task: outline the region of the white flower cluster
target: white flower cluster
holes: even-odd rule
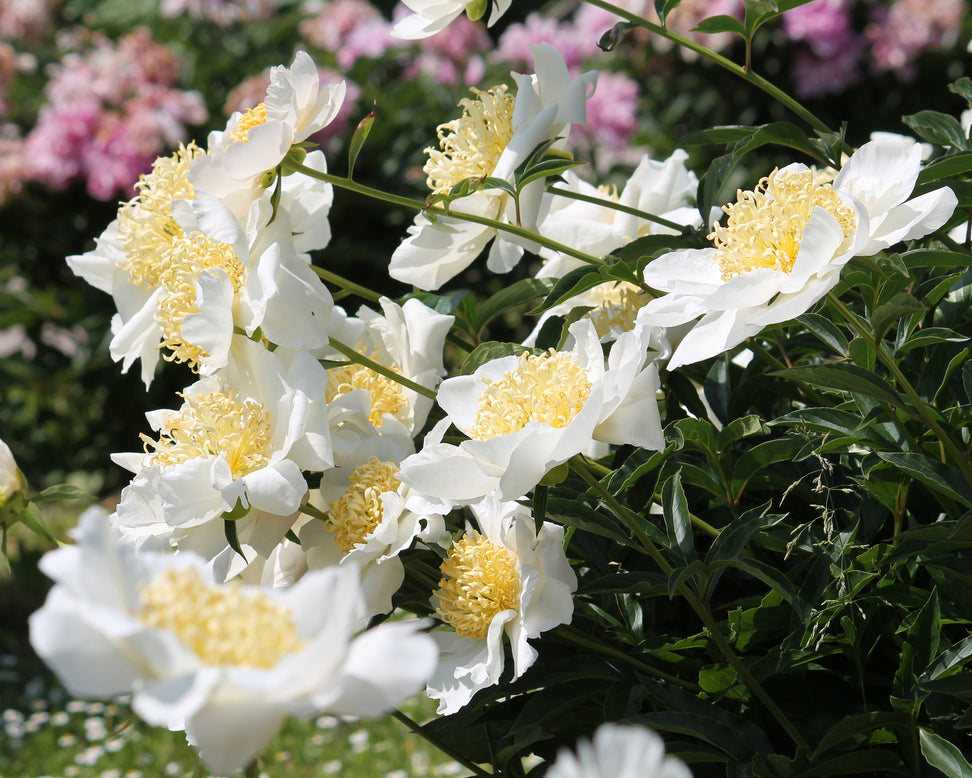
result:
[[[599,456],[617,445],[662,450],[661,373],[722,353],[769,325],[799,316],[835,286],[847,261],[938,229],[954,211],[956,197],[945,188],[909,200],[921,165],[918,145],[885,136],[863,146],[833,178],[799,164],[776,170],[726,208],[728,222],[710,227],[713,247],[668,253],[647,264],[643,278],[598,284],[550,309],[522,347],[448,379],[443,354],[454,320],[414,298],[350,312],[336,304],[312,266],[310,253],[329,243],[332,190],[321,151],[306,152],[307,140],[337,116],[345,85],[320,87],[316,65],[302,52],[289,68],[274,68],[265,101],[211,135],[206,150],[191,144],[158,161],[89,253],[68,258],[74,272],[115,299],[110,352],[126,371],[137,359],[147,387],[162,360],[184,363],[199,376],[169,409],[150,411],[141,451],[112,457],[134,474],[112,516],[84,516],[73,545],[53,552],[42,565],[56,587],[31,624],[32,644],[76,694],[133,694],[134,709],[148,722],[184,731],[212,770],[232,771],[250,763],[289,715],[341,714],[371,716],[387,712],[424,685],[446,715],[465,707],[480,689],[523,675],[538,658],[531,640],[572,619],[577,580],[566,555],[564,527],[534,520],[525,498],[579,455]],[[707,226],[691,204],[698,182],[681,151],[660,162],[646,157],[621,190],[599,189],[568,171],[553,190],[540,177],[515,191],[516,173],[540,145],[557,158],[572,124],[583,123],[597,74],[572,75],[553,46],[534,45],[535,74],[515,74],[516,94],[501,85],[462,101],[462,116],[442,126],[425,169],[433,194],[447,196],[459,182],[488,177],[504,183],[453,199],[449,214],[420,213],[389,262],[391,277],[433,291],[467,268],[490,243],[487,268],[508,273],[528,250],[539,257],[537,278],[555,279],[645,236]],[[660,742],[608,728],[553,766],[548,775],[642,775],[631,766],[650,760],[662,775],[685,775],[685,767],[664,760]],[[392,612],[408,567],[402,553],[418,547],[437,550],[443,560],[429,606],[441,622],[394,621],[366,630],[369,617]],[[416,2],[397,33],[421,38],[479,4]],[[533,349],[548,318],[569,319],[556,348]],[[494,4],[492,22],[510,3]]]

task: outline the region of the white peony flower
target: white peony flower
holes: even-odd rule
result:
[[[444,376],[443,352],[445,340],[454,318],[437,312],[413,298],[400,305],[386,298],[381,298],[381,314],[365,306],[360,307],[356,317],[348,317],[340,307],[335,308],[328,329],[330,337],[409,380],[429,389],[435,389]],[[432,406],[431,399],[358,363],[349,362],[347,357],[328,346],[315,352],[318,357],[348,364],[329,368],[326,392],[335,443],[336,464],[346,464],[362,441],[377,434],[411,439],[422,427]]]
[[[454,0],[403,0],[404,4],[414,13],[400,20],[392,30],[392,35],[401,39],[414,40],[428,37],[444,29],[453,20],[464,12],[474,21],[480,19],[488,7],[490,11],[487,26],[491,26],[510,8],[511,0],[469,0],[465,2]]]
[[[921,237],[942,226],[953,212],[958,200],[947,186],[909,200],[921,167],[921,145],[902,143],[899,137],[880,136],[855,151],[831,183],[822,183],[818,174],[801,164],[792,164],[764,178],[754,192],[739,192],[737,202],[724,208],[729,217],[726,226],[717,226],[711,236],[716,248],[676,251],[658,258],[646,267],[644,277],[649,286],[667,293],[640,309],[638,323],[667,327],[696,322],[675,349],[667,367],[671,369],[715,356],[741,343],[770,324],[783,322],[803,314],[838,283],[843,266],[854,256],[870,256],[901,241]]]
[[[440,149],[427,149],[430,158],[424,169],[434,194],[449,192],[459,181],[471,177],[489,176],[512,181],[514,171],[542,141],[566,136],[571,124],[586,123],[586,100],[593,92],[597,74],[592,70],[572,80],[562,56],[547,43],[531,46],[536,71],[535,75],[513,74],[518,86],[515,101],[502,85],[485,92],[474,89],[477,99],[462,100],[463,116],[439,127]],[[492,272],[506,273],[520,260],[524,248],[537,249],[532,243],[518,242],[494,228],[440,215],[433,221],[420,212],[409,229],[409,237],[394,251],[388,271],[393,278],[426,289],[436,289],[468,266],[494,237],[487,265]],[[544,183],[540,180],[528,184],[521,193],[518,213],[512,196],[499,190],[479,191],[451,202],[451,209],[535,229],[543,201]]]
[[[346,83],[321,85],[317,66],[306,52],[298,51],[289,69],[280,65],[271,69],[270,84],[263,102],[244,113],[236,112],[229,118],[225,130],[210,133],[207,154],[193,163],[189,176],[194,186],[211,194],[224,201],[239,218],[267,184],[263,175],[277,168],[294,145],[302,142],[332,122],[337,115],[345,97]]]
[[[698,210],[690,205],[694,200],[698,186],[697,176],[685,166],[688,154],[679,148],[664,162],[644,156],[619,194],[607,192],[582,180],[571,170],[564,174],[565,181],[555,187],[604,200],[604,206],[556,195],[551,197],[549,208],[539,225],[540,234],[589,254],[601,257],[637,238],[655,234],[671,234],[672,230],[662,225],[615,209],[610,206],[616,204],[645,212],[684,226],[698,226],[701,222]],[[547,261],[536,276],[558,278],[584,263],[543,247],[539,254]]]
[[[47,553],[39,567],[56,582],[46,602],[29,620],[31,645],[74,695],[103,698],[131,692],[134,712],[150,724],[184,731],[209,769],[224,775],[246,766],[265,748],[288,716],[309,717],[327,711],[337,714],[372,717],[388,712],[421,688],[435,670],[435,641],[417,630],[417,622],[396,622],[359,633],[364,616],[356,569],[348,567],[308,572],[292,588],[271,590],[234,584],[216,586],[207,580],[202,560],[191,554],[136,553],[96,514],[85,515],[74,535],[79,543]]]
[[[489,361],[470,375],[449,378],[439,387],[438,402],[448,415],[427,435],[423,449],[403,462],[399,478],[431,501],[450,506],[472,503],[493,492],[505,501],[525,496],[550,470],[589,448],[593,441],[659,450],[665,446],[656,397],[659,386],[657,368],[648,357],[650,335],[646,327],[622,334],[614,344],[605,363],[600,341],[591,321],[582,319],[569,328],[574,341],[572,350],[533,356],[526,353]],[[457,446],[440,442],[450,423],[470,438]]]
[[[222,580],[239,571],[229,565],[239,558],[225,540],[222,515],[239,507],[250,512],[236,522],[245,551],[251,548],[266,558],[290,527],[308,488],[301,470],[322,471],[332,465],[325,394],[326,372],[308,353],[278,349],[272,353],[256,343],[240,338],[234,348],[240,354],[224,373],[196,382],[183,393],[184,405],[178,410],[159,410],[146,415],[158,439],[144,436],[145,454],[114,454],[112,460],[136,474],[124,491],[114,518],[123,533],[154,548],[169,544],[196,551],[212,561]]]
[[[416,538],[439,540],[445,531],[441,514],[427,511],[410,499],[410,489],[397,478],[401,460],[414,451],[411,439],[376,435],[365,440],[355,453],[353,466],[335,467],[323,473],[321,492],[327,516],[325,521],[309,520],[300,528],[299,536],[310,570],[339,564],[359,567],[368,615],[391,612],[391,599],[404,580],[404,567],[399,556]]]
[[[527,640],[572,619],[576,579],[563,549],[563,527],[545,521],[538,535],[531,512],[517,503],[488,498],[472,507],[479,529],[471,529],[453,543],[441,568],[443,577],[433,598],[439,616],[456,630],[432,632],[440,647],[440,663],[426,690],[429,697],[439,700],[438,713],[449,715],[466,705],[478,690],[498,683],[504,670],[504,634],[510,643],[514,665],[513,678],[519,678],[535,661],[538,653]]]
[[[137,358],[142,360],[141,376],[147,387],[152,381],[162,345],[169,353],[168,358],[187,362],[195,369],[215,369],[224,365],[234,325],[252,331],[262,326],[277,344],[313,349],[327,340],[322,330],[331,306],[330,294],[309,267],[309,257],[297,253],[319,247],[331,237],[326,216],[332,199],[330,186],[303,181],[285,185],[275,213],[269,191],[250,201],[240,223],[224,203],[197,189],[188,180],[189,166],[202,153],[192,144],[154,163],[152,172],[138,181],[139,196],[121,206],[118,216],[97,240],[93,251],[67,258],[70,269],[97,288],[113,296],[118,313],[112,319],[111,355],[126,373]],[[308,156],[307,164],[321,170],[324,166],[323,155],[318,152]]]
[[[664,742],[655,732],[645,727],[604,724],[596,730],[592,741],[582,740],[578,742],[575,755],[563,749],[546,774],[546,778],[691,778],[691,772],[684,763],[672,757],[666,757]]]

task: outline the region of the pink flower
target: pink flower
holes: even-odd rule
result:
[[[952,45],[956,40],[964,12],[964,3],[960,0],[898,0],[888,9],[879,9],[874,13],[872,22],[864,31],[872,46],[872,54],[879,70],[892,71],[903,78],[913,78],[915,74],[914,61],[923,52]]]
[[[238,22],[267,19],[274,14],[276,4],[275,0],[162,0],[160,10],[161,16],[172,17],[187,14],[192,18],[212,21],[221,26],[227,26]]]
[[[36,42],[48,32],[52,25],[52,9],[55,4],[55,0],[3,0],[0,4],[0,37],[28,44]]]
[[[402,79],[411,79],[423,74],[429,77],[435,82],[452,86],[473,86],[481,81],[485,73],[484,54],[492,48],[492,42],[482,22],[474,22],[464,15],[460,15],[442,30],[426,38],[411,42],[420,49],[402,75]],[[406,17],[410,11],[403,4],[396,7],[396,19]],[[399,46],[409,42],[398,41]]]
[[[600,51],[596,45],[598,38],[590,33],[591,28],[558,21],[545,15],[535,12],[528,15],[525,22],[511,24],[500,37],[497,49],[493,59],[500,62],[509,62],[515,64],[532,62],[531,45],[545,42],[554,46],[560,52],[569,69],[579,68],[584,60],[597,55]],[[610,28],[613,22],[606,25],[605,30]]]
[[[325,5],[316,16],[302,22],[299,29],[302,36],[313,45],[335,54],[340,67],[345,70],[350,69],[359,57],[378,58],[388,49],[400,43],[390,35],[391,25],[374,6],[365,0],[335,0]]]

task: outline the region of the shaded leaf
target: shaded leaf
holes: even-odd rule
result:
[[[921,752],[928,764],[944,773],[948,778],[972,778],[972,767],[957,747],[949,741],[939,736],[927,727],[919,727],[919,736]]]
[[[351,179],[356,161],[370,133],[376,117],[376,103],[373,107],[369,114],[360,121],[355,130],[349,143],[348,162],[348,178]]]
[[[546,296],[554,282],[545,279],[525,278],[501,289],[486,300],[477,309],[477,324],[480,332],[492,320],[513,309],[526,305],[539,298]]]
[[[941,493],[968,506],[972,506],[972,487],[959,470],[918,452],[897,452],[877,451],[878,456],[919,481],[930,489]]]
[[[931,143],[963,150],[969,150],[968,139],[959,122],[954,116],[936,111],[924,110],[912,115],[902,117],[903,122],[913,130],[921,139]]]

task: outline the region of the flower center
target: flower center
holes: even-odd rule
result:
[[[231,244],[222,243],[201,233],[176,236],[162,255],[160,261],[162,269],[158,280],[164,291],[159,299],[155,319],[162,329],[163,346],[172,352],[166,356],[167,361],[188,362],[193,369],[197,371],[199,363],[210,355],[202,348],[183,339],[181,329],[185,316],[199,312],[197,293],[197,281],[204,272],[222,272],[230,279],[235,293],[242,288],[247,270],[237,257]]]
[[[616,328],[626,332],[633,329],[638,312],[651,298],[637,286],[629,282],[609,283],[596,286],[589,291],[588,302],[595,306],[587,315],[592,321],[599,337],[603,337]]]
[[[790,273],[798,254],[804,230],[814,209],[821,206],[837,219],[847,240],[856,228],[856,214],[843,204],[838,193],[830,184],[817,181],[813,170],[801,171],[775,171],[760,181],[754,191],[738,191],[736,203],[723,206],[728,218],[726,226],[717,225],[708,237],[716,246],[715,260],[721,268],[723,281],[761,267]]]
[[[516,557],[508,548],[496,544],[475,531],[452,543],[447,559],[441,565],[442,578],[436,592],[437,612],[445,622],[453,626],[459,636],[481,639],[487,636],[491,621],[501,610],[519,610],[520,586]]]
[[[355,468],[347,479],[350,486],[338,500],[329,506],[329,516],[325,528],[335,536],[335,542],[346,553],[365,540],[383,520],[382,492],[395,492],[401,484],[397,477],[399,465],[392,461],[383,461],[373,457]]]
[[[250,398],[238,402],[231,391],[194,395],[182,395],[184,403],[180,410],[166,417],[158,441],[141,434],[148,465],[168,465],[182,463],[199,457],[224,455],[235,479],[266,466],[271,459],[271,425],[269,415],[260,403]]]
[[[240,142],[247,143],[250,130],[266,122],[266,108],[263,102],[245,112],[239,119],[235,127],[230,133],[230,138],[232,142]]]
[[[490,174],[513,135],[512,121],[514,98],[508,94],[506,84],[486,90],[471,89],[477,99],[463,98],[458,105],[464,110],[460,118],[436,127],[440,149],[426,148],[429,159],[423,169],[428,177],[428,185],[435,194],[448,193],[455,184],[466,178],[481,178]]]
[[[328,378],[326,386],[326,401],[331,402],[338,397],[357,389],[364,389],[370,393],[371,403],[371,410],[368,417],[371,424],[376,428],[382,427],[384,413],[400,418],[407,405],[406,396],[402,385],[360,364],[352,363],[328,369]],[[376,362],[382,362],[377,351],[365,356]],[[398,366],[393,363],[384,365],[396,372],[400,372]],[[357,350],[363,354],[363,347],[360,343]]]
[[[228,665],[263,668],[273,667],[284,657],[301,649],[305,644],[298,637],[292,613],[259,591],[247,591],[237,584],[207,585],[196,568],[166,569],[150,583],[141,587],[138,620],[147,626],[170,631],[206,665]]]
[[[524,352],[519,358],[516,368],[505,372],[501,379],[494,381],[483,379],[486,387],[479,399],[477,414],[470,436],[482,440],[518,431],[531,421],[536,421],[558,428],[566,427],[581,410],[590,395],[591,385],[587,375],[569,352],[559,352],[551,349],[548,353],[536,356]]]
[[[132,284],[143,289],[150,289],[159,285],[162,269],[161,256],[175,238],[182,236],[183,230],[171,216],[172,201],[180,199],[190,200],[194,198],[194,188],[187,177],[191,163],[205,153],[193,143],[186,146],[181,145],[173,155],[156,159],[150,173],[142,175],[135,185],[139,195],[119,208],[118,227],[121,245],[126,256],[121,265],[129,274]]]

